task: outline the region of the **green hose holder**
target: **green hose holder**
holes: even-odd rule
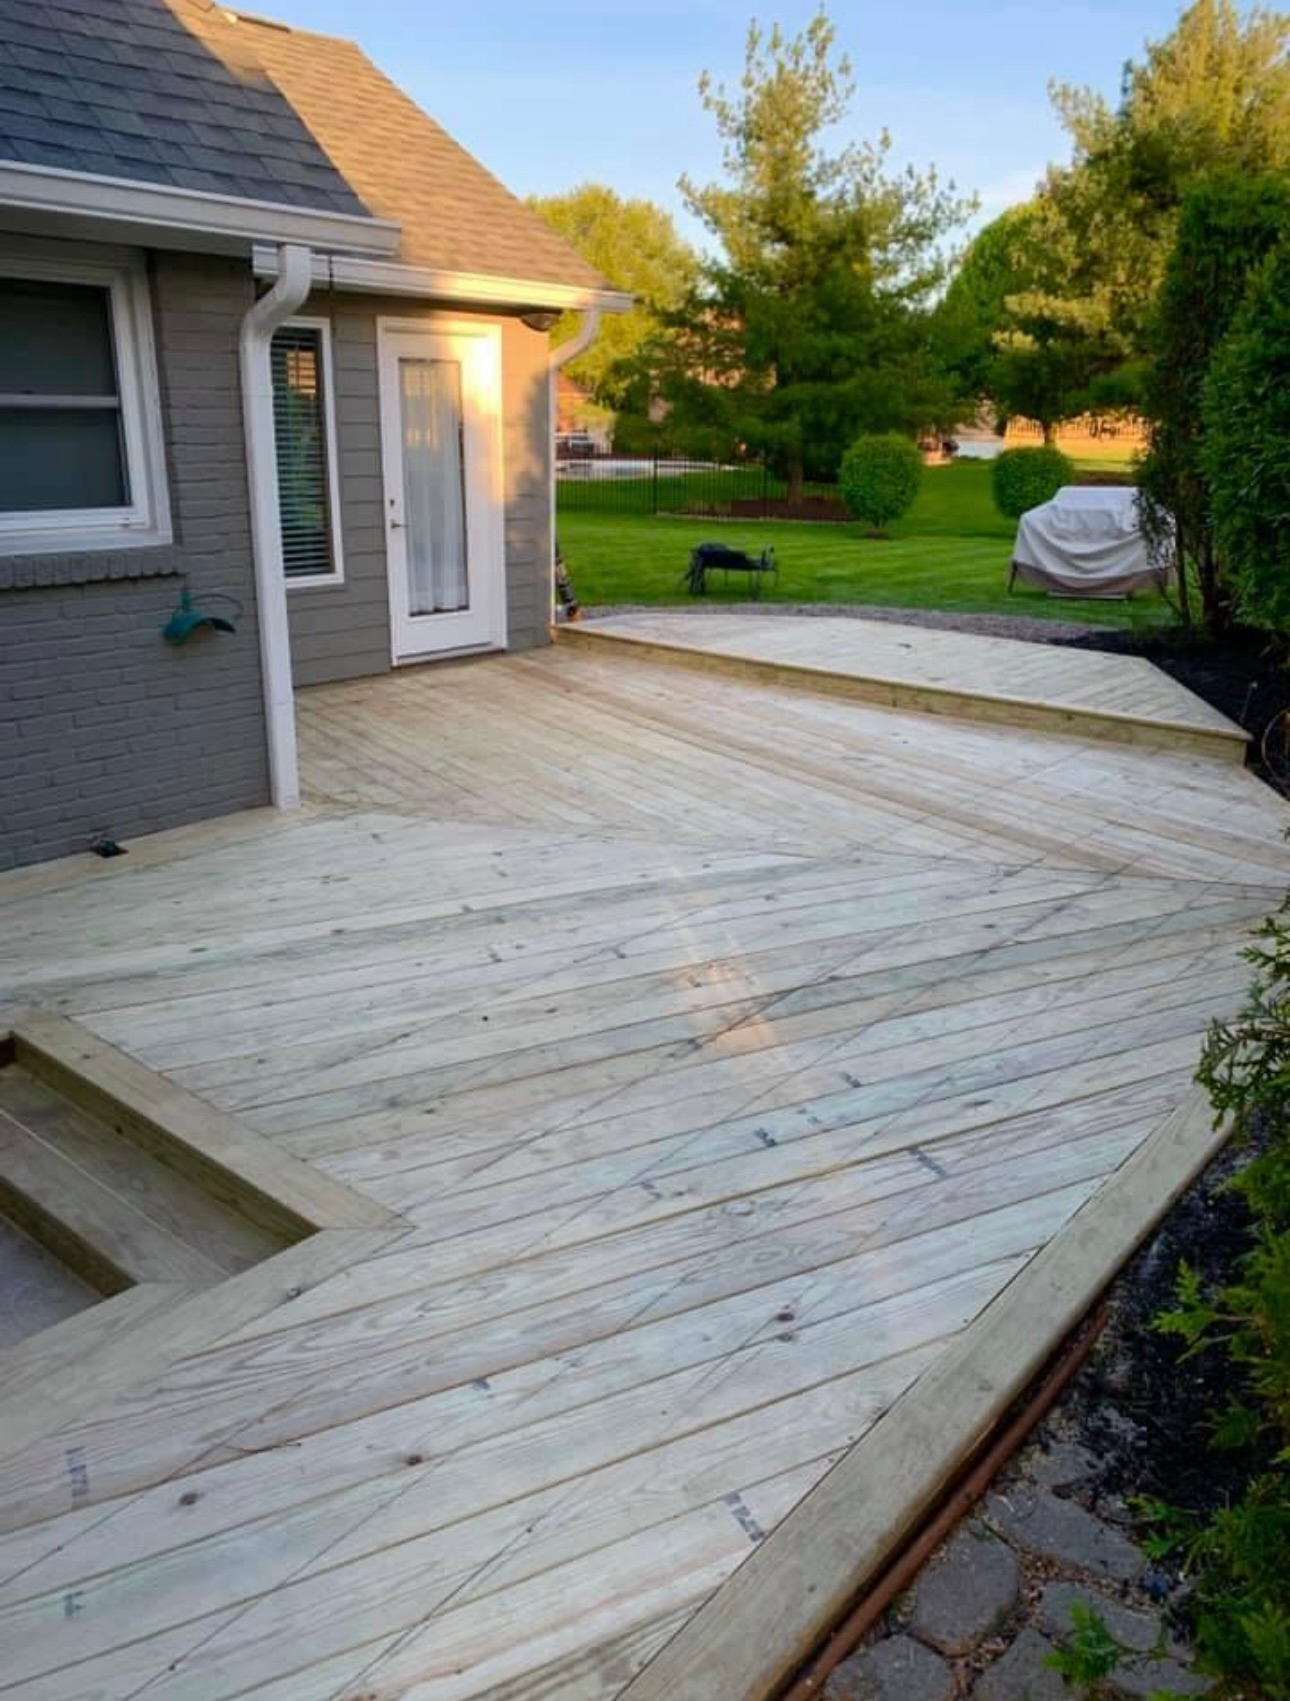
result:
[[[235,619],[207,612],[194,604],[191,592],[185,588],[180,594],[179,603],[162,629],[162,636],[168,642],[175,645],[183,644],[197,631],[203,628],[230,633],[236,633]],[[239,617],[243,606],[236,598],[220,593],[208,593],[206,602],[232,603]]]

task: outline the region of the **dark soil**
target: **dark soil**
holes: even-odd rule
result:
[[[1091,1509],[1104,1510],[1107,1495],[1122,1503],[1140,1495],[1189,1513],[1206,1514],[1236,1498],[1262,1461],[1250,1452],[1220,1450],[1208,1445],[1212,1416],[1226,1404],[1231,1387],[1229,1364],[1219,1351],[1184,1359],[1182,1342],[1153,1329],[1153,1319],[1175,1304],[1177,1276],[1183,1262],[1195,1268],[1209,1292],[1234,1278],[1238,1260],[1250,1245],[1250,1214],[1242,1198],[1223,1185],[1251,1154],[1250,1146],[1229,1146],[1182,1198],[1111,1291],[1111,1320],[1094,1356],[1075,1381],[1065,1403],[1085,1442],[1105,1464]]]

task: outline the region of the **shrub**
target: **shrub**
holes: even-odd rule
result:
[[[992,462],[992,490],[996,506],[1006,517],[1018,519],[1026,512],[1050,500],[1064,486],[1070,483],[1074,470],[1072,461],[1057,449],[1049,447],[1007,449]]]
[[[913,442],[897,433],[865,436],[857,439],[844,454],[839,471],[840,494],[850,512],[870,525],[876,535],[884,535],[886,527],[909,510],[917,496],[922,477],[923,465],[921,454]]]
[[[1257,271],[1281,239],[1290,234],[1290,184],[1283,173],[1252,174],[1243,170],[1221,172],[1201,180],[1184,197],[1173,245],[1153,311],[1151,351],[1142,406],[1150,425],[1150,448],[1140,468],[1144,524],[1152,540],[1165,547],[1193,572],[1201,594],[1201,615],[1217,630],[1227,619],[1232,595],[1214,537],[1213,492],[1204,459],[1204,385],[1214,355],[1231,329]],[[1187,571],[1178,576],[1182,614],[1191,618]]]
[[[1240,1685],[1252,1683],[1266,1701],[1290,1701],[1290,907],[1289,901],[1262,928],[1258,942],[1245,953],[1258,972],[1251,994],[1234,1022],[1213,1024],[1198,1075],[1218,1113],[1233,1115],[1238,1130],[1258,1127],[1264,1148],[1230,1183],[1250,1204],[1253,1239],[1228,1280],[1209,1292],[1196,1272],[1182,1268],[1175,1308],[1156,1319],[1156,1328],[1183,1341],[1186,1354],[1221,1353],[1227,1361],[1227,1404],[1213,1416],[1212,1446],[1247,1449],[1255,1469],[1242,1495],[1199,1524],[1164,1507],[1155,1512],[1170,1532],[1164,1545],[1179,1547],[1195,1580],[1190,1608],[1205,1669]]]
[[[1231,330],[1214,355],[1204,389],[1204,439],[1201,460],[1210,485],[1213,524],[1218,553],[1225,565],[1236,614],[1244,623],[1283,635],[1290,633],[1290,239],[1273,251],[1257,274]]]

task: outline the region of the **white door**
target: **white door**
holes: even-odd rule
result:
[[[387,553],[390,590],[393,658],[397,663],[453,651],[503,646],[505,642],[501,451],[501,345],[498,327],[444,330],[382,323],[380,327],[380,389]]]

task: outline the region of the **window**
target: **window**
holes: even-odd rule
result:
[[[7,553],[89,550],[166,542],[169,538],[148,295],[141,267],[126,255],[115,261],[49,260],[36,253],[6,258],[0,270],[0,550]]]
[[[331,390],[330,346],[327,321],[295,320],[280,328],[273,336],[271,350],[279,502],[285,575],[289,587],[340,583],[343,579],[335,459],[335,434]]]

